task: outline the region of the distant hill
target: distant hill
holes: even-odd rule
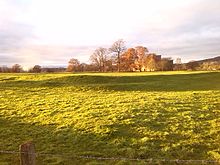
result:
[[[185,65],[185,67],[183,67],[184,69],[189,70],[220,70],[220,56],[217,56],[217,57],[201,60],[195,61],[191,61],[183,65]]]
[[[217,56],[217,57],[206,59],[194,61],[189,61],[188,63],[178,64],[174,64],[174,66],[173,70],[220,70],[220,56]]]
[[[194,61],[193,62],[201,63],[208,62],[220,62],[220,56],[218,56],[216,57],[202,60]]]

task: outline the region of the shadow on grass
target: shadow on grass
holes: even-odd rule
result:
[[[115,148],[112,144],[108,144],[101,136],[91,133],[85,133],[78,131],[72,129],[74,128],[59,128],[54,125],[39,125],[36,123],[29,123],[19,122],[20,118],[3,119],[5,118],[0,117],[0,150],[7,151],[19,151],[19,145],[25,142],[30,140],[34,142],[36,148],[37,158],[37,165],[51,164],[55,165],[62,164],[70,165],[68,164],[85,164],[94,160],[92,159],[80,158],[80,156],[106,157],[110,157],[108,156],[111,155],[110,149]],[[8,164],[19,165],[19,154],[0,153],[0,164]],[[99,160],[95,161],[98,162]]]
[[[74,126],[69,126],[61,127],[55,124],[45,125],[38,123],[23,123],[21,117],[16,117],[8,119],[0,116],[0,146],[1,150],[7,150],[18,151],[19,145],[26,141],[32,140],[35,144],[37,153],[49,153],[55,155],[37,155],[37,165],[50,164],[56,165],[61,164],[78,164],[95,163],[114,164],[119,163],[120,165],[121,160],[102,160],[84,159],[73,157],[77,156],[112,157],[118,158],[117,157],[149,159],[151,158],[160,159],[166,158],[167,159],[207,159],[208,157],[207,153],[210,149],[210,144],[193,142],[188,144],[187,140],[193,140],[193,137],[187,137],[184,133],[180,134],[169,131],[169,135],[163,136],[164,130],[169,127],[169,117],[164,123],[160,123],[160,120],[154,120],[146,121],[142,120],[138,117],[131,119],[131,124],[123,124],[123,122],[118,121],[110,125],[101,125],[108,130],[110,130],[109,133],[97,134],[87,130],[78,130],[74,129]],[[0,154],[0,163],[19,164],[19,156],[17,155]],[[137,130],[140,128],[150,130],[152,134],[144,135]],[[177,144],[185,141],[184,145],[180,145],[172,146],[172,144]],[[209,128],[204,127],[200,132],[204,132]],[[168,150],[164,150],[165,146],[170,148]],[[132,162],[136,164],[138,162]]]
[[[105,137],[91,133],[83,133],[79,131],[75,131],[70,128],[62,128],[58,129],[56,125],[39,125],[36,123],[29,123],[19,122],[20,118],[14,118],[8,119],[0,118],[0,146],[1,150],[6,151],[14,151],[18,152],[19,145],[27,141],[33,141],[35,145],[37,155],[36,159],[37,165],[43,165],[47,164],[55,165],[88,164],[134,164],[138,164],[143,162],[141,161],[121,160],[116,159],[120,157],[127,158],[136,158],[141,154],[137,154],[138,152],[135,147],[132,148],[131,142],[129,139],[135,134],[130,127],[123,125],[118,124],[113,125],[114,129],[119,130],[108,137],[104,136]],[[0,164],[8,164],[19,165],[20,161],[19,154],[0,153]],[[81,156],[87,156],[109,158],[115,157],[115,160],[104,160],[84,158],[78,158]],[[147,156],[161,155],[160,151],[154,152],[153,150],[151,154],[147,153],[141,157],[146,159],[151,158]]]
[[[211,72],[207,73],[182,74],[164,75],[152,75],[130,76],[114,76],[92,75],[73,75],[50,79],[37,81],[22,80],[18,81],[5,81],[0,83],[1,87],[28,87],[32,88],[36,87],[47,87],[52,88],[67,87],[87,87],[95,90],[100,89],[104,90],[125,91],[199,91],[216,90],[220,90],[220,72]]]

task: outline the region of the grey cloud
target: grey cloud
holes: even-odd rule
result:
[[[14,56],[10,54],[0,54],[0,66],[3,65],[11,65],[17,63],[21,63],[23,60],[21,58]]]
[[[18,53],[21,49],[25,48],[35,38],[33,34],[33,30],[32,26],[17,21],[16,18],[20,13],[25,11],[25,7],[27,7],[26,2],[26,1],[20,0],[16,0],[16,1],[12,0],[8,0],[3,2],[6,2],[2,4],[4,4],[5,5],[0,7],[0,65],[4,64],[19,63],[23,61],[24,59],[23,55]]]
[[[27,25],[14,22],[8,22],[1,25],[0,30],[0,52],[15,51],[16,51],[20,48],[24,47],[33,37],[32,31],[32,27]]]
[[[6,65],[4,64],[10,65],[14,63],[19,63],[23,62],[25,58],[24,57],[22,54],[19,54],[19,51],[27,46],[29,43],[33,38],[31,30],[32,30],[30,26],[13,22],[5,24],[4,23],[4,28],[1,27],[0,30],[0,65]]]
[[[137,34],[133,42],[138,42],[140,39],[142,44],[146,44],[145,46],[149,47],[150,50],[157,51],[159,48],[159,52],[168,56],[179,56],[187,60],[193,59],[206,58],[220,55],[220,21],[220,1],[218,0],[206,1],[208,0],[202,0],[190,7],[186,12],[190,12],[190,16],[186,17],[186,19],[180,22],[178,26],[174,26],[169,29],[166,29],[158,27],[151,27]],[[179,11],[177,14],[184,14],[184,11]]]
[[[76,58],[81,62],[87,62],[89,56],[93,51],[95,47],[93,46],[67,46],[47,45],[34,45],[26,47],[22,50],[22,48],[18,54],[23,57],[23,61],[20,64],[27,66],[30,66],[35,64],[44,65],[67,65],[68,61],[72,58]]]
[[[26,65],[41,64],[45,64],[42,62],[50,62],[54,64],[66,64],[70,58],[77,58],[83,62],[87,62],[88,57],[95,48],[94,46],[77,46],[77,47],[61,45],[36,45],[31,42],[36,39],[32,32],[32,27],[28,25],[15,22],[16,21],[11,21],[3,24],[0,28],[0,65],[11,65],[15,63]]]
[[[26,49],[30,49],[32,50],[39,55],[37,56],[46,60],[62,60],[64,58],[79,58],[81,54],[85,54],[83,53],[88,52],[94,49],[94,47],[92,46],[66,46],[48,45],[35,45],[28,48]]]
[[[25,66],[31,66],[35,64],[44,65],[67,65],[68,61],[72,58],[76,58],[80,60],[82,62],[87,62],[88,58],[91,54],[95,48],[94,46],[78,46],[80,47],[72,46],[74,47],[69,46],[65,46],[47,45],[34,45],[30,46],[26,47],[25,47],[16,52],[16,56],[13,54],[9,53],[5,54],[6,55],[0,53],[0,65],[5,65],[3,64],[11,65],[15,63],[18,63]]]
[[[161,46],[161,44],[156,45],[152,45],[153,51],[160,51],[157,53],[160,53],[166,56],[170,56],[176,58],[176,57],[180,57],[185,60],[183,61],[195,60],[203,58],[208,58],[218,56],[220,55],[220,47],[219,49],[220,38],[205,38],[201,39],[195,38],[191,38],[191,39],[186,41],[186,40],[176,42],[174,41],[168,44],[166,42],[167,46]]]
[[[177,17],[186,13],[190,13],[185,19],[176,26],[170,26],[170,30],[159,26],[153,27],[150,25],[146,25],[146,29],[136,33],[134,32],[133,38],[129,41],[128,46],[133,46],[133,44],[140,44],[148,47],[151,51],[159,53],[166,56],[180,57],[184,59],[197,59],[203,57],[207,58],[220,55],[220,2],[219,0],[214,0],[210,1],[206,0],[200,0],[199,2],[190,7],[186,10],[179,11],[178,13],[174,13]],[[7,22],[0,22],[0,65],[4,64],[17,63],[25,64],[34,63],[41,64],[42,61],[50,61],[56,64],[66,64],[70,58],[77,58],[82,62],[86,62],[89,58],[89,56],[96,47],[97,46],[80,46],[74,47],[70,46],[42,45],[34,45],[30,42],[35,38],[32,31],[32,27],[28,25],[19,23],[10,18]],[[16,6],[21,7],[27,4],[20,0],[16,3],[12,0],[8,1]],[[172,20],[171,16],[170,20]]]

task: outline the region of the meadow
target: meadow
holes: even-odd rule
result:
[[[18,151],[19,145],[27,141],[34,141],[37,153],[43,153],[37,157],[37,164],[47,164],[51,165],[66,164],[143,164],[147,163],[143,161],[115,160],[101,160],[80,158],[80,156],[86,156],[110,158],[147,159],[166,159],[173,160],[177,159],[186,160],[220,160],[220,72],[152,72],[148,73],[85,73],[81,74],[75,73],[37,74],[19,73],[21,74],[0,74],[0,150],[9,151]],[[18,154],[14,154],[0,153],[0,165],[19,164],[19,158]],[[164,162],[152,162],[155,164],[167,164]],[[45,155],[50,152],[54,155]]]

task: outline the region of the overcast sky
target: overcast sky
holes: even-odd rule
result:
[[[95,49],[101,46],[108,47],[115,41],[122,38],[126,41],[127,47],[134,47],[139,45],[146,46],[150,51],[168,57],[174,58],[181,57],[183,62],[212,57],[220,55],[220,0],[0,0],[0,65],[10,65],[18,63],[24,66],[30,66],[35,64],[46,65],[66,65],[70,58],[77,58],[82,62],[88,62],[89,57]]]

